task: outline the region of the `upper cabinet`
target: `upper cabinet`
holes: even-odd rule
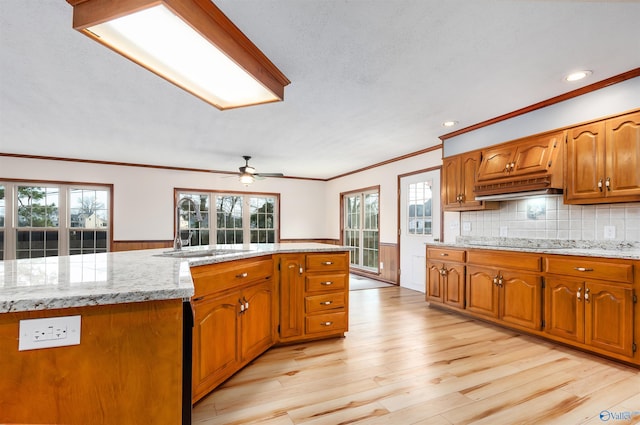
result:
[[[480,151],[476,151],[445,158],[443,162],[442,195],[444,211],[451,211],[477,210],[497,208],[498,203],[477,201],[473,192],[476,181],[478,167],[480,163]]]
[[[570,129],[566,144],[566,169],[564,198],[566,204],[590,204],[640,201],[640,140],[640,112],[636,112],[594,123],[584,125]]]
[[[477,183],[475,187],[475,196],[495,195],[536,190],[562,189],[562,147],[566,132],[561,130],[525,138],[491,147],[482,151],[482,159],[478,170]]]

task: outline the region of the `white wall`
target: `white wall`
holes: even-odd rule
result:
[[[380,185],[380,243],[397,243],[397,233],[398,219],[397,214],[398,200],[397,176],[442,165],[442,149],[436,150],[399,161],[390,163],[355,174],[332,180],[327,183],[325,200],[327,215],[326,219],[328,232],[327,237],[336,239],[340,238],[340,194],[372,186]]]
[[[325,218],[326,213],[323,204],[326,183],[318,181],[274,178],[257,181],[247,189],[240,184],[235,176],[220,174],[135,167],[33,159],[0,157],[0,178],[51,181],[114,184],[113,227],[113,237],[115,241],[138,240],[173,240],[173,200],[174,188],[279,193],[281,204],[281,239],[291,239],[326,238],[329,232]]]

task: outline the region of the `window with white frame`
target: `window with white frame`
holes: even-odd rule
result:
[[[345,194],[343,196],[344,215],[343,219],[344,227],[343,243],[350,249],[350,262],[352,266],[371,271],[378,271],[379,261],[379,190],[377,189]]]
[[[274,194],[230,193],[204,192],[193,192],[179,191],[177,195],[179,207],[176,211],[181,215],[178,221],[180,235],[183,246],[190,246],[215,244],[274,243],[278,241],[278,212],[279,196]],[[211,209],[210,205],[215,205],[215,214]],[[209,236],[215,234],[215,239]]]
[[[0,242],[2,259],[17,259],[105,252],[109,250],[110,229],[109,225],[110,209],[110,187],[24,182],[0,182]]]
[[[412,235],[432,235],[432,181],[426,181],[424,182],[410,183],[408,187],[408,192],[407,225],[408,233]]]

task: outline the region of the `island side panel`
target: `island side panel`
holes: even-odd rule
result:
[[[175,425],[181,422],[182,372],[182,301],[177,299],[39,311],[0,314],[0,418],[1,423],[118,424],[151,423],[155,425]],[[24,319],[81,315],[81,345],[24,351],[18,351],[19,321]]]

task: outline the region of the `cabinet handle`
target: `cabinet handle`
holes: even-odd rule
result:
[[[509,172],[509,168],[510,164],[508,162],[505,167],[504,171],[508,173]]]
[[[239,298],[238,302],[240,305],[240,312],[241,314],[244,313],[245,309],[245,306],[242,300],[240,299]]]
[[[297,265],[290,264],[288,267],[290,269],[297,267]]]
[[[331,265],[334,263],[331,261],[326,261],[321,263],[324,265]]]
[[[498,286],[501,287],[503,286],[503,276],[499,276],[498,282]]]
[[[588,287],[585,291],[585,293],[584,298],[586,302],[589,302],[589,294],[590,290]]]
[[[323,301],[325,302],[321,302],[320,305],[331,305],[332,303],[332,301]]]
[[[190,301],[195,302],[202,300],[205,297],[203,296],[198,297],[194,298]]]
[[[497,275],[493,277],[493,284],[497,285],[498,283],[498,277]]]
[[[324,286],[329,286],[333,284],[333,282],[331,281],[326,281],[319,283]]]
[[[322,322],[321,325],[324,326],[330,326],[334,323],[330,321],[326,321],[328,322]]]
[[[304,272],[303,268],[301,265],[299,268],[299,273],[301,276]]]
[[[581,299],[581,294],[582,288],[578,288],[577,295],[576,295],[579,302]]]
[[[574,270],[582,272],[588,272],[593,271],[593,268],[577,267],[575,267]]]
[[[449,256],[449,254],[447,253],[440,253],[440,256]]]
[[[236,274],[236,278],[246,278],[248,275],[249,274],[245,272],[237,275]]]
[[[611,191],[610,182],[610,177],[607,177],[606,180],[605,185],[608,191]]]
[[[515,162],[512,162],[510,165],[511,172],[515,167]]]
[[[601,178],[598,182],[597,186],[600,192],[604,191],[603,190],[603,182]]]
[[[245,311],[249,309],[249,303],[244,296],[243,299],[244,303]]]

